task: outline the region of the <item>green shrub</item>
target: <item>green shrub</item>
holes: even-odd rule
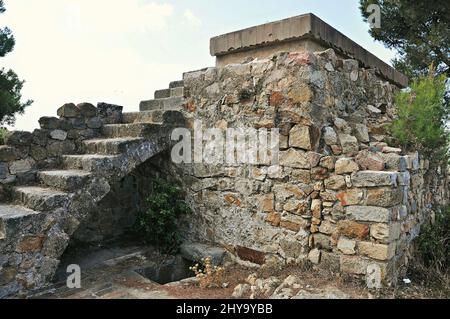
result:
[[[6,128],[1,128],[0,126],[0,145],[4,145],[5,143],[5,137],[7,132],[8,132]]]
[[[450,112],[448,100],[446,98],[446,76],[435,77],[429,76],[427,77],[421,77],[412,83],[410,91],[402,91],[397,94],[395,98],[395,104],[397,108],[398,117],[390,126],[391,132],[394,138],[407,150],[415,150],[419,151],[426,156],[437,156],[442,157],[447,154],[449,138],[446,129],[446,122],[448,121]]]
[[[437,213],[435,223],[430,223],[422,226],[420,235],[416,240],[416,248],[417,252],[415,262],[410,269],[410,273],[416,281],[421,281],[427,286],[436,286],[443,287],[448,290],[450,282],[450,206],[441,212]]]
[[[146,199],[147,209],[138,214],[135,227],[138,232],[143,235],[144,240],[149,243],[156,245],[162,251],[166,253],[177,252],[181,239],[178,229],[178,224],[181,217],[191,212],[184,199],[183,193],[180,188],[161,179],[155,179],[151,185],[151,195]]]
[[[436,219],[434,224],[428,224],[422,227],[418,242],[418,249],[425,266],[429,268],[434,268],[439,271],[444,272],[448,271],[450,268],[450,207],[436,214]]]

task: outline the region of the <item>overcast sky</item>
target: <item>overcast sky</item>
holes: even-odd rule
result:
[[[31,130],[37,127],[40,116],[55,116],[57,108],[67,102],[90,102],[94,104],[101,101],[123,105],[126,111],[136,111],[141,100],[153,98],[153,90],[167,87],[170,81],[181,79],[182,73],[214,65],[214,60],[209,54],[209,38],[224,33],[309,12],[313,13],[388,63],[394,57],[394,53],[384,48],[382,44],[374,42],[368,33],[368,25],[363,22],[358,9],[359,0],[220,0],[20,0],[4,0],[7,12],[0,16],[0,26],[7,26],[11,28],[16,39],[16,49],[5,58],[0,59],[0,67],[13,68],[25,82],[23,97],[35,100],[34,104],[28,108],[23,116],[18,116],[15,129]]]

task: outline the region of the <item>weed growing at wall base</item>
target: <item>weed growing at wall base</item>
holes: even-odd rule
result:
[[[209,256],[201,260],[203,269],[198,263],[189,269],[194,272],[196,276],[199,281],[199,286],[202,288],[217,288],[221,287],[223,283],[224,273],[225,268],[218,266],[212,264],[212,258]]]
[[[8,132],[6,128],[0,128],[0,145],[4,145],[5,141],[5,139],[7,132]]]
[[[422,227],[420,235],[416,240],[416,259],[410,268],[409,272],[412,280],[418,282],[422,282],[425,286],[430,287],[443,288],[443,292],[450,296],[450,206],[436,214],[435,223],[428,223]]]

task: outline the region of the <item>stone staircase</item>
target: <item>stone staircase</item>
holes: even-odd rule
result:
[[[154,100],[142,102],[140,106],[140,112],[122,113],[118,106],[112,106],[113,112],[104,104],[96,108],[86,103],[76,106],[72,104],[63,106],[58,112],[59,118],[40,119],[41,129],[32,133],[14,132],[6,139],[7,145],[1,147],[0,154],[14,154],[0,158],[0,164],[5,165],[10,170],[20,164],[31,163],[25,172],[25,167],[19,173],[0,179],[3,185],[3,192],[8,194],[0,202],[0,298],[44,287],[51,279],[57,268],[60,258],[68,244],[71,236],[100,200],[109,193],[112,184],[118,182],[140,164],[171,146],[170,134],[174,127],[184,126],[184,117],[180,112],[184,99],[183,81],[171,82],[169,89],[156,91]],[[61,147],[61,153],[38,161],[32,158],[32,150],[38,147],[36,143],[46,144],[35,138],[43,132],[49,136],[62,136],[59,141],[50,138],[44,148],[49,149],[57,143],[67,143],[62,145],[76,145],[74,152],[64,152],[65,147]],[[102,124],[90,129],[79,123],[92,123],[99,116]],[[82,136],[87,130],[91,138],[75,138],[69,141],[67,136]],[[113,121],[110,116],[114,111],[119,115]],[[61,128],[68,123],[70,127],[66,132]]]
[[[183,81],[174,81],[169,84],[169,88],[156,91],[155,94],[154,99],[146,101],[142,101],[140,104],[140,111],[143,112],[151,111],[172,110],[180,110],[185,100],[185,98],[188,92],[185,89]]]

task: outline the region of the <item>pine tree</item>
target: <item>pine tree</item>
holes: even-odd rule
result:
[[[371,28],[370,33],[374,39],[381,41],[387,47],[398,51],[399,57],[393,61],[394,67],[411,78],[428,75],[429,66],[433,64],[436,69],[437,75],[444,74],[449,78],[450,74],[450,1],[446,0],[360,0],[360,10],[366,22],[372,13],[367,11],[369,4],[379,5],[381,13],[381,28]]]
[[[33,101],[29,100],[22,102],[21,90],[22,90],[24,81],[21,81],[17,75],[13,70],[7,70],[3,67],[0,71],[0,125],[7,124],[11,125],[15,123],[15,114],[22,114],[27,106],[31,105]],[[10,29],[6,27],[0,30],[0,57],[3,57],[9,53],[14,49],[15,40]],[[4,13],[5,11],[3,0],[0,0],[0,14]]]

